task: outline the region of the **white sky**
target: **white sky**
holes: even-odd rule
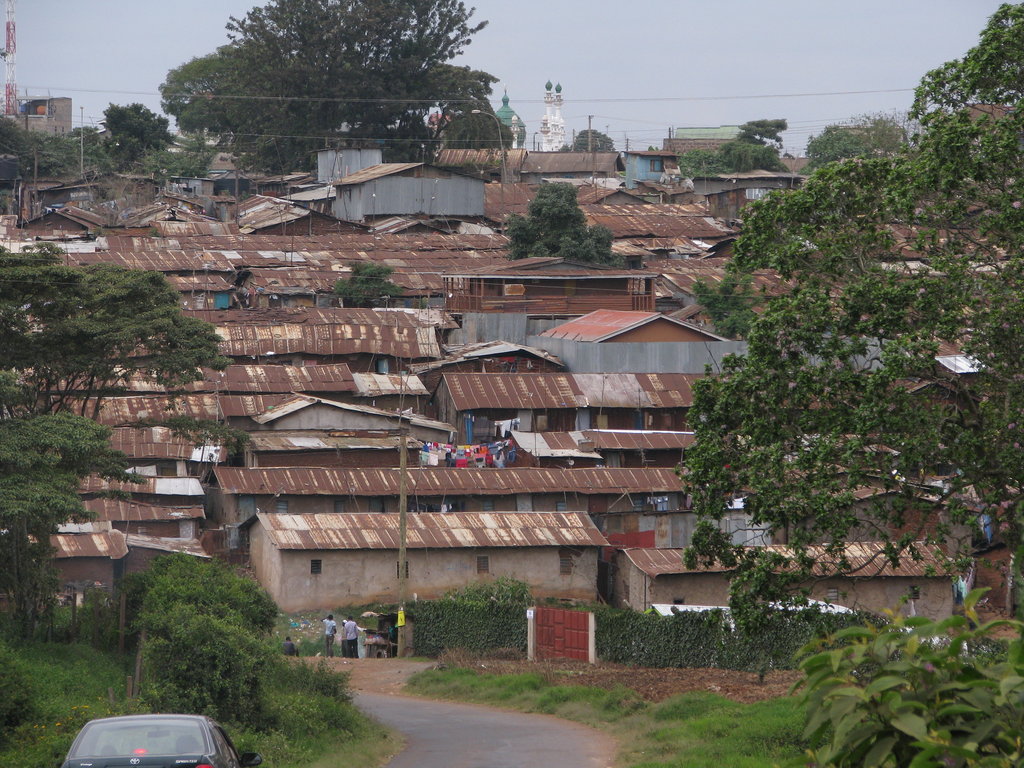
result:
[[[568,134],[587,128],[587,115],[593,115],[593,127],[611,135],[618,147],[659,146],[671,127],[737,124],[760,118],[788,118],[791,129],[786,136],[786,151],[802,155],[808,138],[826,125],[866,113],[906,108],[922,75],[974,46],[987,19],[1000,4],[994,0],[774,0],[547,0],[477,0],[475,19],[490,21],[456,63],[484,70],[499,78],[493,100],[497,108],[504,88],[528,129],[528,148],[543,112],[543,85],[548,79],[562,83]],[[245,0],[21,0],[17,9],[19,94],[73,97],[75,122],[96,123],[109,103],[141,102],[159,112],[158,88],[169,70],[226,42],[225,21],[261,3]]]

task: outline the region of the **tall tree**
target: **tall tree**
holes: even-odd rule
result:
[[[324,146],[325,139],[370,139],[385,142],[389,159],[430,157],[452,114],[460,105],[485,101],[495,79],[486,73],[449,64],[487,23],[470,24],[473,11],[460,0],[365,0],[357,3],[334,0],[273,0],[240,18],[230,18],[227,27],[230,43],[209,56],[191,61],[171,72],[161,89],[164,108],[190,130],[203,129],[229,136],[235,148],[249,154],[258,166],[280,170],[311,166],[311,152]],[[441,118],[428,124],[428,113],[437,112]]]
[[[618,266],[622,264],[622,257],[611,251],[611,232],[604,227],[587,225],[585,217],[578,205],[575,186],[563,183],[543,184],[529,205],[527,217],[514,215],[509,218],[506,230],[509,240],[509,259],[555,256],[578,262]]]
[[[900,150],[909,139],[913,129],[905,115],[878,113],[858,117],[848,123],[829,125],[819,135],[811,137],[808,141],[806,152],[811,161],[808,167],[813,170],[828,162],[857,157],[872,157],[892,155]]]
[[[0,563],[0,591],[12,596],[11,607],[23,632],[29,632],[39,615],[52,601],[56,584],[50,559],[50,537],[61,523],[86,515],[77,493],[81,478],[93,474],[113,479],[127,480],[123,455],[108,447],[109,430],[81,414],[97,412],[103,397],[125,391],[131,374],[139,371],[171,386],[198,378],[200,365],[222,365],[228,362],[217,354],[219,339],[210,325],[180,315],[177,292],[168,286],[161,275],[106,266],[78,268],[64,266],[51,248],[16,253],[0,251],[0,349],[4,350],[0,371]]]
[[[127,168],[138,162],[148,151],[163,149],[174,141],[168,131],[169,121],[164,117],[156,114],[138,102],[125,106],[111,104],[104,112],[105,125],[110,136],[110,153],[122,168]]]
[[[1024,5],[1003,5],[992,18],[978,45],[962,58],[927,74],[917,90],[913,114],[923,129],[908,149],[896,155],[824,166],[798,192],[764,199],[748,208],[735,262],[737,270],[773,269],[790,281],[790,290],[771,300],[750,330],[747,356],[728,360],[723,375],[697,385],[693,412],[698,444],[687,456],[688,483],[701,519],[692,553],[738,564],[735,589],[775,598],[810,576],[806,545],[826,541],[839,557],[843,543],[866,533],[886,541],[886,559],[912,557],[919,540],[949,544],[956,525],[975,526],[980,513],[989,516],[1020,564],[1024,526],[1024,384],[1019,370],[1024,344],[1024,234],[1022,166],[1024,38]],[[777,553],[736,549],[717,528],[727,499],[745,494],[747,513],[777,536],[788,538],[797,556],[784,568]],[[935,360],[943,345],[959,350],[961,361],[976,373],[956,373]],[[860,513],[852,510],[866,488],[877,489]]]
[[[613,139],[606,134],[596,130],[590,129],[586,129],[578,132],[569,150],[577,152],[586,152],[590,151],[599,152],[611,152],[615,151],[615,143]]]
[[[375,307],[384,304],[392,297],[400,296],[405,292],[402,287],[390,281],[394,269],[389,266],[368,262],[356,262],[350,265],[351,274],[349,278],[337,281],[333,291],[344,300],[345,306],[360,307]]]

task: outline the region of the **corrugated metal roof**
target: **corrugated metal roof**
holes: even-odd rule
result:
[[[123,427],[112,430],[110,442],[112,448],[121,451],[131,458],[142,459],[159,459],[190,460],[195,449],[195,444],[176,435],[171,429],[164,427]]]
[[[521,353],[547,361],[563,368],[565,364],[556,356],[538,348],[501,341],[493,341],[448,348],[448,356],[441,360],[422,363],[415,363],[410,365],[410,370],[420,373],[465,361],[489,357],[514,356]]]
[[[328,365],[298,366],[284,365],[231,365],[222,371],[203,369],[203,379],[188,385],[187,390],[195,392],[286,394],[301,392],[341,392],[356,391],[354,376],[348,365],[339,363]]]
[[[214,221],[204,222],[156,221],[152,225],[162,237],[194,236],[198,235],[218,237],[237,235],[238,230],[234,222],[218,222]]]
[[[426,418],[416,414],[408,413],[401,415],[395,412],[361,404],[347,403],[306,395],[296,395],[281,402],[263,413],[253,417],[256,422],[263,424],[270,423],[284,416],[317,404],[323,405],[345,411],[349,411],[383,418],[395,421],[397,425],[400,420],[405,420],[408,424],[448,432],[454,432],[454,427],[446,423]]]
[[[503,408],[508,409],[557,409],[586,407],[587,401],[571,374],[549,373],[520,374],[515,373],[444,373],[444,379],[457,411]]]
[[[418,376],[407,374],[392,374],[354,373],[352,376],[357,394],[361,397],[374,397],[390,395],[396,395],[425,396],[430,394]]]
[[[105,498],[83,499],[83,505],[100,521],[110,522],[117,521],[161,521],[205,518],[203,505],[173,506],[165,506],[138,502],[130,500]]]
[[[579,341],[597,341],[647,323],[664,315],[654,312],[599,309],[544,331],[540,335],[545,337],[569,339]]]
[[[899,560],[899,566],[893,567],[884,554],[884,544],[877,542],[856,542],[845,545],[845,552],[850,568],[841,575],[857,578],[890,577],[934,577],[948,579],[945,569],[946,557],[941,548],[919,542],[916,546],[922,559],[916,560],[904,551]],[[716,564],[688,569],[683,564],[684,549],[662,549],[633,548],[623,550],[632,563],[651,577],[662,575],[707,572],[727,572],[732,569]],[[838,574],[837,556],[828,554],[824,547],[808,547],[808,552],[816,561],[814,576],[824,577]],[[792,552],[787,546],[773,545],[764,549],[786,555]]]
[[[202,273],[191,275],[165,275],[165,279],[179,292],[186,293],[201,291],[206,292],[230,292],[234,287],[233,280],[221,274],[207,273]]]
[[[241,325],[261,325],[270,326],[286,324],[313,325],[379,325],[409,327],[433,327],[441,323],[448,328],[456,327],[450,316],[439,309],[410,310],[406,311],[360,308],[324,307],[282,307],[276,308],[232,309],[220,310],[182,310],[187,314],[218,326]]]
[[[133,483],[114,482],[94,476],[90,476],[81,482],[79,489],[82,494],[94,494],[112,491],[156,495],[181,496],[194,496],[203,497],[205,493],[198,478],[194,477],[142,477],[139,482]]]
[[[144,549],[151,549],[173,553],[178,553],[206,559],[210,558],[197,539],[189,539],[147,536],[138,534],[126,534],[126,544],[129,549],[139,548]]]
[[[397,450],[403,440],[396,436],[339,435],[326,432],[312,432],[283,434],[274,432],[251,432],[247,448],[255,453],[265,452],[357,450]],[[418,448],[423,444],[414,438],[408,436],[405,441],[407,448]]]
[[[456,409],[462,411],[485,409],[600,408],[679,408],[692,406],[692,384],[704,374],[558,373],[446,373],[444,378]]]
[[[221,354],[233,357],[299,354],[322,355],[380,354],[407,359],[425,359],[442,357],[435,330],[430,328],[388,325],[363,325],[321,324],[315,325],[281,324],[277,325],[218,325],[215,330],[223,340],[220,346]]]
[[[409,472],[408,492],[424,496],[489,495],[571,492],[600,494],[674,492],[681,491],[680,479],[671,468],[629,469],[625,468],[569,469],[541,468],[517,468],[495,469],[411,468]],[[347,496],[398,495],[401,470],[397,468],[342,469],[338,468],[254,468],[216,467],[215,473],[222,492],[255,495],[281,494]]]
[[[125,534],[119,531],[112,530],[104,532],[69,534],[58,534],[50,536],[50,544],[56,550],[53,556],[57,559],[82,558],[94,558],[98,557],[119,560],[128,554]]]
[[[474,267],[459,271],[451,270],[446,277],[490,277],[508,279],[521,276],[527,279],[536,280],[550,279],[559,280],[569,277],[578,280],[620,278],[656,278],[658,273],[641,270],[631,270],[570,262],[558,257],[533,257],[510,261],[506,261],[496,266]]]
[[[503,161],[507,167],[511,169],[520,167],[527,156],[528,152],[524,149],[515,149],[484,148],[480,149],[441,149],[435,159],[435,164],[442,167],[451,166],[458,167],[469,166],[487,168],[499,168]]]
[[[582,432],[529,432],[511,431],[512,437],[519,447],[536,457],[557,458],[583,458],[600,460],[602,455],[592,450],[583,450],[578,446],[584,438]]]
[[[647,206],[589,205],[581,206],[588,224],[602,226],[610,230],[614,238],[643,237],[684,237],[713,241],[736,235],[736,230],[703,212],[696,213],[690,205],[652,204]]]
[[[646,451],[665,450],[681,450],[692,446],[695,441],[694,433],[688,432],[626,430],[581,430],[564,432],[523,432],[513,431],[512,435],[518,445],[535,456],[601,458],[599,451],[606,450]],[[582,440],[593,444],[593,450],[583,450],[579,447]]]
[[[144,421],[162,421],[171,416],[187,416],[191,418],[217,421],[229,417],[250,417],[259,415],[290,397],[283,394],[262,395],[258,394],[245,395],[187,394],[172,397],[160,395],[136,396],[108,398],[103,401],[97,421],[108,426],[121,426],[137,424]]]
[[[498,547],[570,547],[607,546],[607,542],[587,515],[580,513],[452,513],[448,514],[416,513],[407,516],[407,547],[415,549]],[[302,515],[258,513],[258,520],[275,546],[285,550],[399,549],[399,514],[310,514]]]
[[[383,163],[362,169],[334,183],[338,186],[345,186],[363,183],[388,176],[404,172],[414,168],[424,167],[425,163]]]

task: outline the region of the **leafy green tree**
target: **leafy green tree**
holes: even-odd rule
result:
[[[801,664],[808,718],[805,734],[815,747],[809,755],[814,765],[841,768],[896,768],[900,766],[988,766],[1010,768],[1024,761],[1024,746],[1021,741],[1024,706],[1024,623],[997,621],[982,624],[974,607],[983,590],[976,590],[965,601],[966,614],[941,621],[896,616],[888,625],[847,628],[808,647],[813,652]],[[1000,647],[993,631],[1002,626],[1011,628],[1017,635],[1005,653],[991,652]]]
[[[194,60],[170,72],[162,88],[163,106],[186,130],[204,130],[230,137],[236,150],[248,154],[258,167],[279,170],[310,167],[312,151],[323,147],[325,139],[372,139],[386,142],[389,159],[420,159],[431,156],[454,114],[468,102],[485,102],[495,78],[486,73],[450,64],[485,24],[470,24],[472,13],[460,0],[367,0],[355,4],[322,0],[273,0],[239,18],[230,18],[227,27],[230,43],[209,56]],[[434,111],[440,119],[428,122],[427,116]]]
[[[697,384],[693,414],[697,442],[687,454],[687,484],[701,519],[689,558],[715,556],[737,565],[736,601],[749,593],[776,599],[812,574],[806,545],[826,541],[839,557],[843,543],[868,531],[885,542],[887,560],[917,556],[917,541],[956,545],[956,526],[975,526],[980,512],[989,516],[1012,552],[1018,572],[1024,531],[1024,385],[1019,372],[1024,346],[1024,216],[1024,184],[1018,171],[1024,161],[1021,70],[1024,66],[1024,5],[1003,5],[991,19],[978,45],[961,58],[927,74],[917,89],[913,115],[922,126],[908,150],[892,156],[825,165],[799,191],[758,201],[748,209],[734,264],[741,273],[770,268],[789,281],[789,291],[771,299],[749,331],[747,356],[726,361],[722,375]],[[778,562],[777,553],[734,548],[717,527],[727,500],[742,492],[754,523],[765,524],[774,536],[787,538],[797,555],[789,564]],[[976,374],[958,375],[935,361],[942,343],[957,347]],[[854,513],[855,498],[867,486],[883,491]],[[977,104],[1007,105],[1009,109],[976,109]]]
[[[681,174],[685,177],[690,178],[713,176],[725,173],[729,173],[733,170],[725,161],[717,151],[701,150],[692,150],[679,156],[679,165]]]
[[[570,149],[571,151],[580,152],[586,152],[590,151],[599,152],[611,152],[615,151],[615,142],[609,135],[596,130],[586,129],[579,132],[576,136]]]
[[[389,280],[394,270],[390,267],[372,262],[366,261],[349,264],[351,274],[349,278],[337,281],[334,288],[334,293],[342,298],[346,306],[359,307],[369,307],[380,306],[392,298],[403,294],[405,289]]]
[[[719,156],[731,172],[740,173],[755,170],[781,171],[786,169],[779,157],[778,150],[772,146],[740,141],[733,141],[725,144],[718,151]]]
[[[133,372],[142,372],[172,387],[198,377],[200,366],[227,364],[217,353],[219,339],[208,324],[180,315],[177,294],[159,274],[105,266],[82,268],[64,266],[53,247],[13,253],[0,251],[0,349],[4,350],[0,371],[0,562],[0,591],[11,596],[10,608],[21,631],[28,635],[41,613],[50,607],[57,584],[50,558],[50,537],[61,523],[86,515],[77,492],[82,478],[94,474],[113,479],[126,480],[124,455],[109,449],[109,430],[83,416],[97,413],[103,398],[124,391]]]
[[[602,265],[621,266],[623,259],[611,251],[611,233],[605,227],[589,226],[577,202],[576,189],[570,184],[556,183],[542,185],[528,207],[528,216],[513,215],[509,218],[506,232],[509,238],[509,258],[514,260],[531,257],[560,257],[572,261]]]
[[[134,626],[147,634],[143,648],[145,664],[144,698],[156,711],[181,711],[203,713],[230,721],[258,723],[266,716],[263,682],[274,660],[265,639],[272,628],[277,614],[276,606],[254,581],[234,575],[225,564],[175,554],[155,561],[149,570],[132,578],[130,584],[131,604],[137,611]]]
[[[909,139],[910,129],[907,120],[896,113],[890,114],[881,113],[858,117],[848,124],[827,125],[822,133],[809,139],[806,152],[811,161],[808,167],[812,170],[828,162],[857,157],[888,156],[900,150]]]
[[[110,142],[110,154],[121,168],[128,168],[135,164],[149,151],[165,148],[171,144],[173,140],[168,130],[169,122],[167,118],[157,115],[142,104],[135,103],[125,106],[111,104],[103,113]]]
[[[490,148],[507,150],[511,148],[514,138],[510,128],[501,123],[488,104],[484,103],[475,106],[471,105],[453,114],[451,124],[444,130],[444,144],[446,148],[471,149],[479,149]],[[474,110],[480,111],[474,114]]]
[[[740,276],[730,273],[714,285],[698,280],[694,285],[694,292],[698,301],[707,311],[714,321],[716,332],[731,338],[745,338],[756,315],[754,309],[762,300],[753,288],[752,279],[747,275]]]
[[[203,135],[189,135],[181,138],[173,147],[151,151],[141,158],[141,167],[144,173],[151,175],[156,179],[162,181],[172,177],[205,177],[208,173],[216,149],[208,145]]]
[[[776,150],[780,150],[782,146],[781,134],[788,129],[787,119],[761,119],[748,122],[741,126],[736,140],[743,143],[773,146]]]

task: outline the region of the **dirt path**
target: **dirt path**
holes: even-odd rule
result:
[[[406,681],[412,674],[435,666],[436,662],[401,659],[379,659],[375,658],[357,659],[334,658],[324,659],[334,670],[350,673],[350,686],[354,691],[394,695],[399,694]]]

